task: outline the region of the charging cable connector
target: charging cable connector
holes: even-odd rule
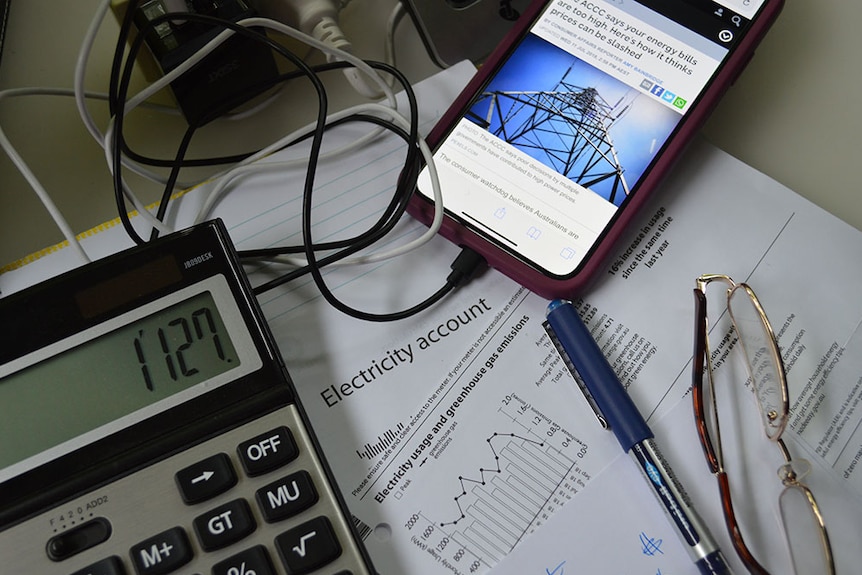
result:
[[[267,17],[278,20],[303,32],[335,48],[352,53],[352,44],[340,27],[339,12],[350,0],[254,0],[259,13]],[[382,91],[369,83],[359,70],[347,67],[343,72],[353,88],[362,96],[371,99],[378,99],[384,96]],[[327,61],[332,62],[338,58],[328,54]]]

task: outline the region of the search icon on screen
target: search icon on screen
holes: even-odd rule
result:
[[[731,21],[736,27],[740,27],[742,22],[741,17],[738,15],[734,15],[731,17]]]

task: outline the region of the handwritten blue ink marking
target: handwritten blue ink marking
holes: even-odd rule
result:
[[[653,556],[663,554],[661,547],[663,540],[661,539],[656,539],[648,537],[644,532],[641,532],[640,539],[642,546],[642,553],[647,556]]]
[[[546,575],[564,575],[564,573],[563,569],[562,569],[566,562],[562,561],[557,567],[555,567],[552,572],[550,569],[546,568]]]

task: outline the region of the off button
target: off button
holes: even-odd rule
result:
[[[240,444],[237,449],[240,460],[247,475],[254,476],[263,474],[278,468],[295,459],[298,455],[298,449],[290,430],[283,426],[252,438]]]

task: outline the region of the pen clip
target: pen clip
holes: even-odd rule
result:
[[[548,321],[544,321],[542,325],[566,367],[572,376],[603,429],[608,430],[610,427],[608,423],[585,384],[570,358],[563,348],[553,328]]]

